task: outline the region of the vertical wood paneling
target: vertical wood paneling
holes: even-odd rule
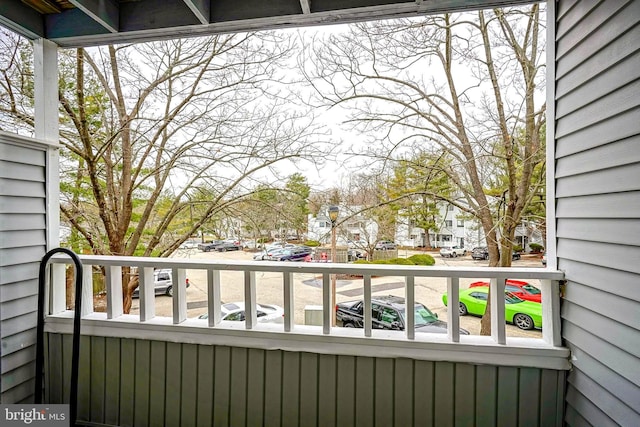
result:
[[[282,387],[283,353],[276,351],[267,351],[265,357],[265,379],[264,389],[265,391],[264,412],[265,426],[275,425],[276,426],[281,424],[282,404]]]
[[[476,398],[475,393],[476,389],[475,376],[476,366],[465,364],[456,364],[455,369],[455,396],[454,400],[455,408],[454,412],[455,416],[455,426],[469,426],[471,427],[475,425],[475,409]]]
[[[181,402],[186,397],[182,393],[182,377],[183,373],[182,354],[182,344],[170,342],[166,344],[166,365],[165,372],[166,378],[165,405],[164,409],[165,417],[165,425],[177,426],[180,425],[181,415]]]
[[[214,375],[215,381],[214,386],[213,425],[219,425],[223,426],[230,425],[229,418],[230,394],[231,354],[231,349],[225,346],[215,347],[214,364],[215,362],[215,371]]]
[[[248,349],[247,402],[247,426],[262,426],[264,422],[265,383],[265,351],[260,349]]]
[[[91,421],[100,423],[104,423],[105,392],[105,373],[106,369],[105,364],[106,351],[105,346],[105,338],[92,336],[91,339],[91,371],[90,375],[91,387],[91,407],[90,411],[91,417]]]
[[[497,404],[497,421],[498,425],[507,426],[515,426],[518,422],[518,390],[519,380],[518,376],[519,372],[517,368],[509,367],[498,367],[498,385]]]
[[[120,397],[120,392],[121,364],[122,360],[120,350],[120,345],[121,339],[109,337],[105,339],[106,354],[105,389],[105,409],[104,414],[105,423],[112,425],[118,425],[119,421],[120,405],[119,407]]]
[[[494,366],[485,366],[476,366],[476,401],[475,405],[476,411],[476,425],[479,427],[491,427],[497,425],[497,420],[496,413],[498,394],[498,368]]]
[[[231,349],[231,371],[230,404],[230,413],[229,415],[230,425],[236,425],[240,426],[245,425],[246,421],[247,403],[247,390],[249,378],[248,379],[247,368],[248,357],[246,348],[241,348],[235,347]]]
[[[355,425],[370,426],[374,425],[374,408],[371,406],[375,396],[374,393],[376,385],[375,380],[375,358],[363,357],[356,357],[356,376],[355,381],[356,385],[355,396]]]
[[[150,396],[151,342],[147,340],[135,340],[135,359],[134,404],[134,426],[146,427],[150,425],[149,407],[150,403]]]
[[[336,418],[346,425],[355,425],[356,389],[356,357],[352,356],[337,356],[337,378],[340,379],[340,385],[336,392],[337,396],[336,407]]]
[[[338,382],[337,365],[339,356],[331,355],[319,355],[318,386],[318,426],[330,426],[337,425],[337,398]],[[341,390],[344,384],[344,380],[340,378],[339,382]]]
[[[249,426],[375,426],[512,426],[561,426],[564,379],[564,372],[529,368],[478,366],[461,363],[328,355],[275,350],[267,350],[84,336],[81,345],[81,364],[79,408],[80,420],[101,424],[123,426],[208,426],[212,425]],[[48,334],[46,381],[51,403],[63,401],[64,366],[71,347],[70,335]]]
[[[197,404],[196,411],[197,415],[196,424],[201,426],[212,425],[213,415],[214,384],[216,379],[214,373],[214,368],[215,364],[214,357],[214,346],[198,346],[198,362],[197,366],[198,384],[196,404]]]
[[[149,392],[149,425],[154,426],[166,425],[164,413],[165,409],[165,401],[167,398],[165,387],[166,370],[174,368],[166,365],[166,343],[153,341],[150,347],[150,369]]]
[[[437,388],[434,397],[434,426],[450,425],[454,425],[454,415],[455,381],[454,379],[455,367],[453,363],[447,362],[435,362],[434,382]]]
[[[395,359],[394,388],[394,400],[393,404],[394,408],[393,415],[394,415],[393,424],[397,426],[408,425],[406,426],[414,425],[413,415],[414,411],[414,398],[415,386],[414,361],[410,359]],[[421,388],[416,392],[420,392]]]
[[[414,420],[419,420],[426,427],[434,426],[434,405],[435,387],[434,362],[424,361],[414,361],[415,368],[414,391],[413,403],[414,409]]]
[[[375,360],[375,379],[374,402],[375,426],[388,426],[393,424],[394,382],[394,359],[379,358]]]
[[[124,427],[134,426],[135,390],[135,381],[136,377],[135,368],[135,340],[131,339],[123,339],[121,342],[121,354],[119,403],[120,407],[120,411],[119,426]]]
[[[318,354],[306,353],[300,353],[300,421],[304,420],[304,424],[311,427],[317,425],[318,415],[318,377],[319,373],[318,366]]]
[[[300,354],[291,352],[283,352],[282,391],[282,426],[298,426],[300,423],[299,416],[300,376]]]
[[[62,403],[69,404],[70,388],[71,373],[72,351],[72,335],[62,335],[62,355],[62,383],[63,387],[62,394],[63,392]]]
[[[523,427],[532,426],[532,427],[540,425],[540,419],[538,418],[540,403],[540,370],[531,368],[520,368],[519,389],[519,403],[518,407],[519,421],[518,425]]]
[[[78,385],[78,403],[77,420],[86,421],[90,420],[90,408],[91,396],[90,381],[85,380],[90,378],[91,366],[91,337],[85,336],[81,336],[80,343],[80,354],[78,372],[78,376],[79,380]]]
[[[181,394],[180,399],[181,403],[180,414],[180,426],[196,426],[196,412],[198,385],[199,377],[198,370],[193,368],[198,366],[198,346],[193,344],[182,344],[182,351],[181,376]]]

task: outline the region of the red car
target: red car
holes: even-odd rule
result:
[[[532,285],[527,282],[516,280],[507,279],[505,289],[506,292],[510,292],[520,298],[526,300],[534,302],[541,303],[541,291],[536,287]],[[489,283],[480,281],[478,282],[471,283],[469,287],[489,287]]]

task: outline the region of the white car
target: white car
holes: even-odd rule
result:
[[[443,257],[451,257],[464,256],[466,253],[466,249],[462,247],[458,246],[455,246],[451,247],[446,247],[441,249],[439,254]]]
[[[284,313],[284,309],[278,305],[256,304],[257,320],[258,322],[273,323],[283,323]],[[245,321],[245,303],[243,302],[224,303],[221,307],[222,315],[220,320],[233,321]],[[197,317],[200,319],[208,319],[208,312]]]

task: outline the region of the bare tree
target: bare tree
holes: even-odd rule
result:
[[[524,210],[532,197],[532,176],[534,168],[545,159],[541,135],[545,120],[545,105],[540,102],[544,89],[543,36],[540,5],[536,3],[527,8],[499,9],[468,14],[432,16],[421,19],[358,24],[347,33],[330,35],[325,43],[317,43],[301,65],[324,105],[347,105],[351,114],[349,123],[361,131],[372,135],[370,144],[366,145],[367,155],[388,164],[410,151],[441,150],[454,162],[443,169],[463,196],[463,203],[456,199],[448,201],[478,217],[486,237],[492,266],[510,266],[515,231]],[[501,194],[490,194],[491,180],[504,184]]]
[[[303,158],[316,162],[327,158],[323,135],[313,123],[313,114],[288,104],[285,85],[278,84],[293,49],[287,35],[266,32],[254,34],[223,35],[197,39],[176,40],[146,44],[65,51],[61,55],[61,82],[59,95],[61,104],[62,184],[61,210],[65,220],[84,238],[93,253],[121,255],[168,255],[208,221],[245,197],[284,160],[295,162]],[[27,124],[33,124],[30,103],[3,102],[0,113]],[[13,96],[29,100],[27,72],[3,79]],[[169,232],[187,214],[191,221],[179,235]],[[130,296],[138,283],[124,281],[125,295]]]

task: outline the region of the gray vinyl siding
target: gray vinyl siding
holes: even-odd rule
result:
[[[640,294],[637,289],[640,282],[640,2],[627,0],[559,1],[556,12],[555,153],[557,250],[558,268],[564,271],[567,282],[562,307],[562,332],[565,343],[571,349],[573,369],[568,377],[565,422],[572,426],[640,426]]]
[[[47,151],[46,147],[27,143],[10,135],[0,133],[0,321],[3,325],[0,329],[0,403],[30,402],[33,398],[33,391],[35,367],[36,317],[39,262],[46,250],[46,188],[45,184]]]
[[[268,426],[454,426],[562,426],[562,408],[566,371],[531,368],[485,366],[460,363],[419,361],[403,358],[398,359],[348,356],[177,343],[91,336],[82,336],[80,346],[78,419],[85,422],[123,426],[263,425]],[[71,335],[48,333],[46,338],[47,352],[45,383],[49,403],[68,403],[71,350]]]

